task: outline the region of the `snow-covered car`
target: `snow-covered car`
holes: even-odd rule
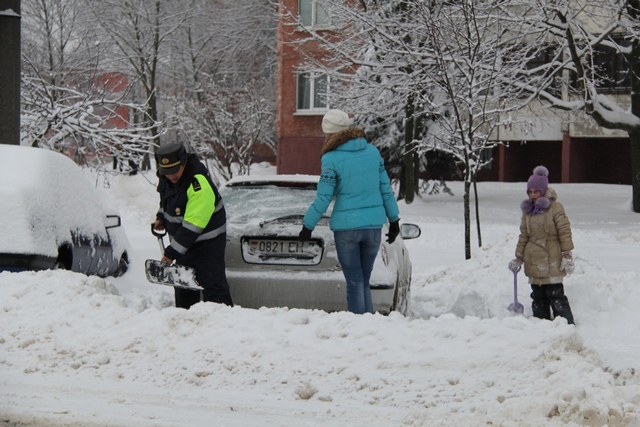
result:
[[[298,236],[303,224],[303,216],[315,197],[319,177],[307,175],[270,175],[266,176],[247,176],[231,179],[220,189],[227,212],[227,247],[225,256],[228,279],[234,303],[247,308],[279,307],[318,309],[330,312],[347,310],[345,281],[337,256],[333,234],[329,227],[329,220],[333,203],[314,230],[310,241],[301,241]],[[408,309],[411,274],[411,262],[403,239],[419,237],[421,231],[417,225],[401,224],[401,235],[393,244],[389,244],[383,239],[370,281],[374,311],[385,314],[395,310],[405,315]]]
[[[0,144],[0,198],[2,205],[0,212],[0,271],[14,271],[53,269],[59,268],[101,277],[122,275],[127,269],[129,260],[127,249],[129,245],[119,214],[104,205],[103,199],[90,180],[72,160],[62,154],[44,149],[12,145]]]

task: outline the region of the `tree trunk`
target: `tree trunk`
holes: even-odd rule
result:
[[[474,192],[475,208],[476,222],[478,238],[478,246],[482,248],[482,243],[481,230],[479,214],[479,203],[477,187],[477,174],[473,174],[473,184]]]
[[[413,202],[416,191],[417,184],[415,181],[415,163],[413,158],[415,154],[414,145],[414,128],[415,124],[414,119],[414,107],[413,100],[409,99],[405,109],[406,117],[404,133],[405,139],[405,150],[403,158],[403,168],[404,194],[406,203],[409,204]]]
[[[464,190],[463,201],[464,199],[464,217],[465,239],[465,259],[467,260],[471,259],[471,253],[470,230],[470,189],[471,185],[469,173],[465,173]]]
[[[420,195],[420,159],[418,149],[419,144],[417,142],[411,144],[411,156],[413,163],[413,175],[414,191],[415,195]],[[418,116],[414,121],[414,136],[413,140],[417,141],[423,138],[422,131],[422,116]]]
[[[634,132],[629,134],[631,147],[632,177],[632,201],[633,211],[640,214],[640,132]]]
[[[404,164],[400,172],[399,180],[399,190],[397,198],[399,200],[403,200],[405,197],[405,189],[404,168]]]

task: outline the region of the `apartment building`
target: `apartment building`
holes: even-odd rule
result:
[[[479,180],[511,182],[526,181],[535,165],[543,164],[549,168],[551,182],[574,183],[586,183],[631,184],[631,156],[630,141],[625,131],[603,129],[587,116],[566,117],[541,110],[531,120],[531,127],[523,134],[522,129],[500,128],[495,136],[501,143],[488,154],[492,159],[491,164],[478,175]],[[326,102],[327,79],[321,73],[302,69],[308,55],[322,60],[323,50],[316,41],[301,42],[308,36],[296,23],[303,22],[305,26],[321,26],[326,18],[315,0],[279,0],[281,18],[278,25],[278,79],[276,127],[278,152],[277,169],[279,174],[299,173],[304,174],[318,174],[320,170],[320,153],[324,138],[321,129],[322,116],[330,107]],[[601,91],[616,99],[620,105],[630,104],[630,86],[624,63],[615,51],[602,50],[596,58],[611,76],[611,82],[605,83],[609,87],[600,87]]]

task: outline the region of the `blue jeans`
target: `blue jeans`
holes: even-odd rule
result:
[[[357,229],[353,230],[334,231],[334,235],[338,259],[342,268],[347,284],[347,299],[348,311],[358,314],[367,313],[373,313],[373,307],[369,282],[375,259],[378,253],[381,239],[381,229]]]

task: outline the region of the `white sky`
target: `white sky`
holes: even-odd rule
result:
[[[513,275],[506,267],[515,249],[520,215],[519,204],[526,197],[524,183],[479,183],[483,248],[478,248],[473,226],[473,259],[465,262],[461,184],[450,183],[456,195],[428,196],[409,205],[400,203],[401,221],[419,223],[424,235],[406,243],[413,261],[411,316],[358,315],[278,308],[255,310],[205,303],[186,310],[173,308],[172,288],[147,283],[143,271],[143,259],[159,257],[158,243],[148,230],[157,206],[154,174],[113,178],[104,195],[119,207],[132,248],[132,269],[121,278],[104,280],[63,271],[0,273],[0,419],[23,425],[66,426],[504,426],[640,425],[640,382],[636,374],[640,365],[640,310],[639,264],[640,214],[632,213],[630,186],[586,184],[553,184],[573,226],[577,271],[564,282],[577,324],[574,328],[561,319],[551,322],[531,318],[529,287],[520,273],[518,299],[526,306],[524,316],[515,316],[506,309],[513,299]]]

